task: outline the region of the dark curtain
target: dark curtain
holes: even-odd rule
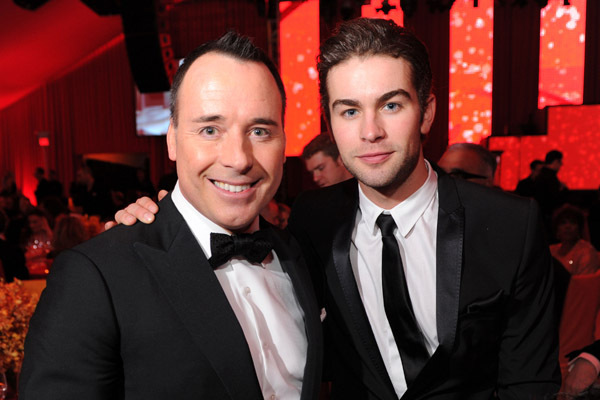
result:
[[[534,1],[530,1],[523,5],[518,5],[512,2],[495,2],[494,8],[493,77],[492,122],[492,135],[513,135],[532,134],[538,115],[537,105],[538,101],[540,28],[540,5]]]
[[[449,95],[449,10],[446,6],[436,10],[432,10],[420,1],[414,12],[411,16],[405,16],[405,27],[412,30],[427,46],[431,62],[434,84],[434,93],[436,97],[436,116],[430,132],[424,146],[425,157],[429,160],[437,162],[447,147],[448,141]]]
[[[74,178],[76,162],[85,153],[122,153],[135,152],[148,154],[150,158],[150,170],[152,181],[157,182],[160,176],[167,171],[168,162],[164,137],[137,137],[135,127],[135,108],[134,85],[129,68],[124,42],[122,36],[99,50],[91,58],[60,78],[33,92],[0,112],[0,172],[11,171],[15,173],[18,185],[30,199],[37,182],[32,175],[36,166],[45,166],[49,169],[54,169],[66,188]],[[36,131],[50,131],[50,147],[43,148],[38,145]]]

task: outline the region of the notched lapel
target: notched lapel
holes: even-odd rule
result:
[[[187,226],[183,223],[171,245],[167,251],[138,242],[134,246],[170,302],[175,312],[182,321],[200,349],[209,361],[229,392],[232,399],[260,398],[262,395],[248,346],[241,328],[218,281],[203,252]]]

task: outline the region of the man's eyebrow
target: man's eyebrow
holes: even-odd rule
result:
[[[379,103],[384,103],[393,98],[397,96],[404,97],[409,100],[411,99],[410,93],[403,89],[396,89],[383,94],[377,99]],[[351,107],[358,107],[360,103],[359,101],[352,99],[338,99],[333,102],[331,107],[332,109],[338,106],[344,105]]]
[[[222,115],[217,114],[214,114],[210,115],[204,115],[197,117],[192,120],[192,122],[199,123],[221,121],[225,119]]]
[[[343,106],[341,105],[352,107],[357,107],[360,103],[359,101],[351,99],[338,99],[333,102],[331,107],[332,109],[338,106]]]
[[[411,97],[410,93],[403,89],[397,89],[386,93],[379,97],[378,102],[379,103],[384,103],[397,96],[400,96],[405,98],[410,101]]]
[[[268,118],[264,118],[258,117],[260,118],[256,118],[252,119],[252,124],[266,125],[269,126],[279,126],[279,124],[275,120]]]

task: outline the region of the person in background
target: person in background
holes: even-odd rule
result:
[[[80,214],[97,215],[102,219],[110,216],[114,209],[110,190],[107,185],[102,182],[102,180],[96,179],[90,167],[85,165],[77,169],[76,174],[76,179],[72,184],[70,190],[70,195],[72,199],[72,203],[75,208],[73,211]]]
[[[530,174],[525,178],[519,181],[515,190],[515,193],[521,196],[526,197],[534,197],[534,183],[542,168],[544,163],[540,160],[536,159],[530,163]]]
[[[58,179],[56,171],[51,169],[49,172],[48,181],[48,191],[50,196],[54,196],[64,201],[63,185]]]
[[[33,208],[27,215],[28,224],[23,236],[22,242],[25,253],[26,265],[31,276],[46,276],[51,262],[46,258],[52,248],[52,231],[50,227],[45,213],[37,208]]]
[[[74,247],[82,243],[90,238],[87,228],[80,215],[67,214],[63,214],[57,217],[53,232],[52,243],[51,241],[52,249],[48,256],[48,258],[54,259],[63,251]]]
[[[44,199],[51,194],[50,191],[49,182],[45,176],[45,170],[41,167],[37,167],[34,172],[34,176],[38,182],[35,192],[35,196],[37,201],[38,208],[42,203],[43,199]]]
[[[600,340],[597,341],[582,349],[573,352],[568,355],[571,360],[569,371],[564,383],[564,390],[567,395],[574,396],[583,395],[583,392],[587,390],[598,380],[600,373]],[[595,394],[600,395],[600,390]]]
[[[325,187],[350,179],[352,176],[348,171],[340,158],[336,144],[332,142],[330,136],[326,133],[322,133],[311,140],[304,148],[301,156],[304,161],[307,171],[312,174],[314,182],[320,187]]]
[[[471,143],[456,143],[448,147],[437,164],[449,175],[464,179],[490,187],[494,187],[494,176],[497,164],[495,156],[491,152],[480,145]]]
[[[7,171],[2,178],[2,185],[0,189],[0,193],[11,195],[15,195],[20,194],[20,190],[18,190],[14,173],[11,171]]]
[[[565,203],[568,189],[559,179],[557,175],[563,164],[563,153],[557,150],[551,150],[546,154],[544,164],[534,182],[534,192],[533,196],[540,206],[544,219],[549,239],[553,237],[552,224],[552,218],[555,210]]]
[[[9,219],[5,212],[0,209],[0,264],[4,271],[4,278],[6,282],[12,282],[15,278],[23,280],[29,278],[29,273],[26,267],[24,253],[22,249],[6,240],[5,234],[9,223]]]
[[[156,194],[155,188],[148,175],[146,170],[142,168],[137,168],[135,182],[132,187],[128,189],[125,198],[125,204],[131,202],[140,197],[147,196],[151,198],[155,198]]]
[[[249,39],[230,32],[215,41],[205,43],[189,54],[176,74],[171,92],[171,118],[166,140],[169,158],[177,163],[178,181],[172,193],[162,200],[155,224],[117,227],[70,250],[65,250],[57,257],[29,327],[19,390],[19,400],[208,399],[316,399],[321,384],[322,336],[319,310],[307,269],[296,243],[286,234],[269,225],[260,227],[259,214],[276,192],[282,180],[286,138],[284,133],[285,89],[275,66]]]
[[[550,246],[551,253],[568,271],[572,275],[594,274],[600,267],[600,259],[596,250],[588,241],[583,238],[585,223],[585,217],[582,211],[568,204],[557,210],[553,219],[553,223],[555,235],[559,242]]]

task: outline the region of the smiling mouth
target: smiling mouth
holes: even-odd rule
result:
[[[236,193],[237,193],[250,189],[256,182],[250,184],[238,185],[234,185],[214,180],[212,180],[213,184],[219,188],[229,192]]]

